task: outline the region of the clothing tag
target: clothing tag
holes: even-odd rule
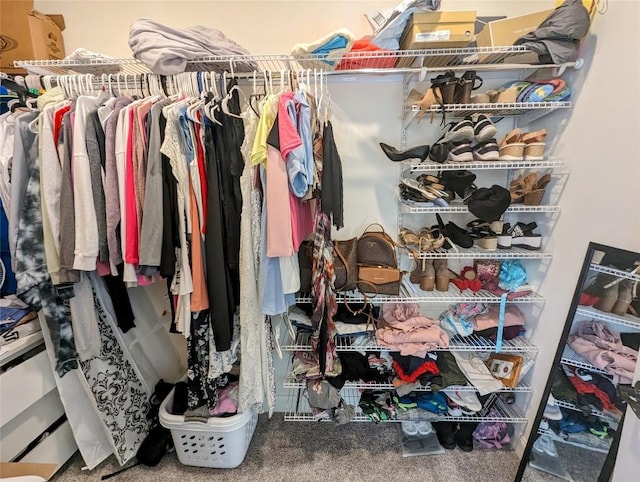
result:
[[[438,30],[440,31],[415,33],[415,42],[427,42],[446,41],[450,40],[450,36],[451,32],[450,30]]]
[[[438,357],[436,353],[432,352],[428,352],[427,355],[427,357],[435,361],[436,361]]]
[[[65,284],[63,285],[58,285],[55,287],[58,295],[61,299],[69,299],[74,297],[75,296],[73,284]]]

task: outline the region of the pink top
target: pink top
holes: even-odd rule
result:
[[[132,108],[127,112],[129,121],[127,128],[125,168],[125,181],[126,239],[125,262],[136,266],[139,262],[139,228],[136,203],[135,180],[133,157],[133,142],[134,112]]]
[[[289,201],[289,187],[285,163],[280,151],[267,143],[266,188],[267,226],[267,257],[285,257],[294,255],[291,219],[291,209]]]
[[[280,95],[278,109],[278,123],[280,147],[280,151],[284,159],[286,159],[291,151],[302,145],[302,141],[292,120],[287,109],[287,103],[293,99],[294,93],[292,92],[287,92]]]
[[[289,191],[289,198],[291,213],[292,239],[294,250],[297,252],[302,242],[307,236],[313,232],[314,228],[313,216],[311,206],[311,201],[303,201],[299,198]]]

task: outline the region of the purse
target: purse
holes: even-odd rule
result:
[[[358,280],[358,288],[363,293],[375,294],[398,295],[400,291],[401,275],[398,265],[395,243],[380,224],[375,223],[368,226],[357,242]],[[375,225],[380,227],[382,231],[368,231],[370,227]]]
[[[335,278],[334,285],[336,291],[349,291],[353,290],[357,287],[358,277],[357,242],[357,237],[352,239],[341,241],[334,241],[334,268]]]

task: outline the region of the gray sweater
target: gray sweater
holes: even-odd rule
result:
[[[85,140],[89,163],[94,205],[97,223],[99,242],[99,261],[104,262],[109,262],[109,254],[107,240],[107,233],[106,214],[105,197],[102,178],[102,174],[105,157],[105,138],[97,111],[89,115],[86,127]]]

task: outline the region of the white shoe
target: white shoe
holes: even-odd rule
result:
[[[557,457],[558,453],[554,443],[552,439],[546,435],[540,435],[533,445],[534,450],[540,453],[544,453],[553,457]]]
[[[427,435],[431,433],[435,433],[430,421],[420,421],[415,423],[415,425],[420,435]]]
[[[550,393],[545,408],[543,416],[550,420],[562,420],[562,415],[561,411],[554,398]]]
[[[402,424],[402,429],[405,434],[411,436],[417,435],[418,433],[418,429],[415,422],[410,421],[403,421]]]
[[[458,390],[458,387],[454,386],[450,386],[442,390],[453,402],[462,407],[466,408],[469,412],[474,413],[478,411],[483,407],[477,396],[475,391],[462,390]]]

